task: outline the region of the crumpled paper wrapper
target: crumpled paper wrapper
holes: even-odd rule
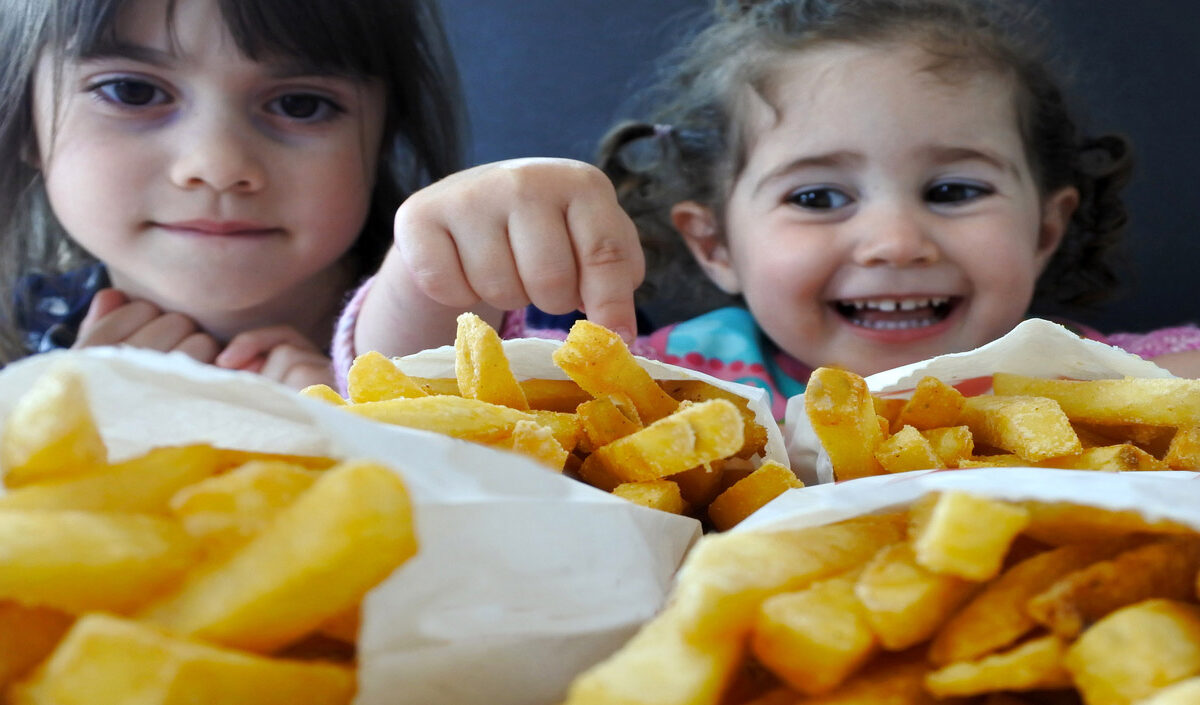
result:
[[[951,385],[980,381],[979,393],[990,391],[990,376],[997,371],[1046,378],[1099,379],[1129,377],[1158,378],[1174,376],[1165,370],[1137,356],[1100,342],[1084,339],[1060,325],[1040,319],[1031,319],[1023,322],[1003,337],[971,351],[944,355],[869,376],[865,380],[872,393],[906,398],[922,377],[933,376]],[[793,471],[808,485],[833,482],[832,467],[808,420],[802,394],[788,399],[785,414],[786,447]]]
[[[388,464],[404,477],[414,503],[420,552],[367,596],[359,645],[359,704],[535,704],[559,702],[573,676],[610,654],[660,607],[683,555],[701,531],[695,520],[643,508],[548,470],[525,457],[426,432],[375,423],[247,373],[229,372],[196,363],[181,355],[126,349],[95,349],[42,354],[8,366],[0,374],[0,424],[35,379],[56,363],[73,364],[84,373],[90,403],[114,461],[160,446],[202,442],[248,450],[372,459]],[[546,341],[531,341],[535,346],[517,345],[508,353],[520,375],[533,377],[552,371]],[[776,431],[770,453],[785,458],[782,439],[772,421],[767,427]],[[650,362],[651,371],[689,375]]]

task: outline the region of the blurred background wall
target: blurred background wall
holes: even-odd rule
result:
[[[1042,0],[1041,8],[1055,28],[1055,47],[1071,71],[1068,90],[1075,96],[1086,128],[1092,133],[1119,132],[1132,138],[1137,156],[1136,175],[1126,194],[1132,217],[1127,248],[1131,279],[1124,296],[1096,311],[1074,317],[1104,330],[1143,330],[1200,318],[1200,108],[1200,44],[1196,41],[1200,4],[1178,0]],[[621,109],[631,91],[642,85],[655,58],[672,45],[708,6],[707,0],[439,0],[460,68],[470,112],[471,160],[476,163],[521,156],[558,156],[592,160],[597,140],[614,120],[627,116]]]

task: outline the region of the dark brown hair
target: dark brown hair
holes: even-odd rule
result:
[[[381,81],[386,90],[384,138],[368,216],[363,229],[347,256],[359,275],[375,271],[392,242],[392,223],[397,206],[413,191],[462,167],[462,102],[455,68],[436,5],[430,0],[217,0],[223,17],[240,51],[252,59],[267,56],[291,57],[328,72]],[[113,41],[115,20],[127,0],[0,0],[0,321],[0,364],[27,354],[17,328],[13,291],[22,275],[30,272],[59,273],[93,260],[75,244],[56,221],[31,156],[37,153],[32,113],[33,73],[44,50],[58,63],[92,55]],[[172,22],[176,0],[167,0],[167,23]]]
[[[718,0],[706,25],[667,57],[657,81],[644,96],[646,120],[618,124],[602,140],[597,161],[614,183],[623,205],[638,225],[647,254],[648,276],[639,296],[644,302],[663,297],[704,301],[709,308],[729,301],[705,279],[670,222],[670,208],[685,199],[705,204],[723,218],[723,202],[748,157],[737,102],[746,87],[765,95],[780,59],[827,42],[880,45],[901,42],[918,44],[930,54],[930,70],[938,73],[991,72],[1012,79],[1021,135],[1042,196],[1069,185],[1078,188],[1082,199],[1062,243],[1039,280],[1035,302],[1086,306],[1110,296],[1117,282],[1113,259],[1128,220],[1120,194],[1133,171],[1130,144],[1120,136],[1087,137],[1081,133],[1038,38],[1045,35],[1044,23],[1032,9],[1018,4],[979,0],[767,0],[760,2]]]

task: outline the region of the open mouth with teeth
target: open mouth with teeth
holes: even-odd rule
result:
[[[945,320],[962,299],[958,297],[914,297],[912,298],[880,298],[835,300],[830,303],[835,311],[853,325],[876,330],[901,330],[925,327],[935,325]]]

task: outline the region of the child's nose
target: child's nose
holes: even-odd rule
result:
[[[169,177],[176,186],[187,189],[205,187],[221,192],[251,193],[262,188],[266,181],[266,172],[261,160],[255,154],[252,128],[215,117],[198,121],[180,134],[175,158],[170,168]]]
[[[942,255],[921,214],[905,207],[895,207],[879,207],[872,210],[860,212],[856,217],[856,240],[853,255],[855,263],[861,266],[918,266],[936,262]]]

